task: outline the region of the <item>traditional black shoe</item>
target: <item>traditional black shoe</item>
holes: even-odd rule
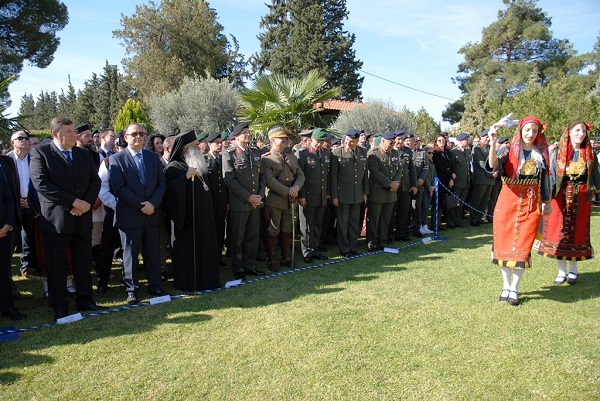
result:
[[[498,302],[503,302],[507,301],[510,290],[506,289],[504,289],[501,293],[498,300],[500,301]],[[506,290],[506,296],[503,296],[503,295],[505,292]]]
[[[148,289],[148,294],[150,295],[159,296],[163,296],[168,295],[167,293],[160,288],[156,289],[152,289],[154,290]]]
[[[292,259],[290,258],[286,258],[288,259],[282,259],[280,260],[280,264],[287,267],[291,267],[292,265]]]
[[[476,221],[473,221],[469,223],[471,224],[469,225],[474,226],[480,226],[480,223]]]
[[[399,239],[402,241],[407,242],[405,241],[410,241],[410,239],[408,235],[402,235],[404,236],[400,236]]]
[[[262,271],[257,269],[254,269],[250,270],[243,272],[247,275],[260,276],[264,276],[265,274],[266,273]]]
[[[27,318],[27,315],[21,313],[15,308],[13,307],[8,310],[4,311],[1,312],[2,317],[8,317],[9,319],[17,321],[18,320],[22,320]]]
[[[129,305],[134,305],[139,303],[139,301],[135,295],[134,293],[128,293],[126,301]]]
[[[507,298],[507,302],[512,305],[515,306],[519,305],[520,302],[518,298],[518,292],[514,291],[510,291],[509,293],[509,297]],[[515,293],[516,297],[514,298],[510,297],[510,293]]]
[[[65,310],[56,310],[54,316],[54,320],[55,322],[64,317],[68,316],[68,312]]]
[[[554,284],[556,285],[560,285],[564,284],[567,280],[568,279],[564,276],[557,276],[555,280],[554,279]]]
[[[447,224],[447,228],[450,229],[455,229],[456,227],[456,225]]]
[[[571,273],[571,272],[568,274],[567,283],[571,285],[576,284],[578,276],[578,274],[576,273]]]
[[[320,254],[313,255],[312,259],[323,260],[328,260],[328,257],[324,255]]]
[[[97,293],[100,294],[104,294],[108,292],[108,287],[106,286],[98,285],[97,288]]]
[[[101,306],[94,303],[90,303],[90,304],[82,306],[78,306],[78,311],[102,311],[108,309],[107,307]]]
[[[305,264],[306,263],[312,263],[313,261],[312,257],[308,256],[304,257]]]
[[[246,280],[246,276],[243,272],[239,272],[234,274],[234,278],[237,280]]]

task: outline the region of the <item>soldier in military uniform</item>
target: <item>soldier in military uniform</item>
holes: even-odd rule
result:
[[[501,174],[498,167],[493,171],[492,176],[494,179],[494,183],[491,190],[487,208],[488,212],[487,213],[488,215],[487,220],[489,223],[493,223],[493,216],[495,208],[500,191],[502,187],[502,181]],[[510,144],[508,137],[505,136],[498,139],[498,150],[509,146]]]
[[[452,189],[456,195],[460,198],[461,202],[459,206],[448,210],[447,213],[447,227],[451,229],[457,227],[464,227],[461,221],[463,214],[464,202],[467,198],[471,174],[471,156],[469,146],[469,133],[462,133],[457,136],[458,144],[451,150],[452,162],[456,176]]]
[[[265,218],[268,223],[266,241],[268,261],[268,268],[273,271],[279,271],[279,265],[276,258],[277,243],[278,239],[281,250],[281,263],[286,266],[293,266],[290,251],[292,227],[291,214],[300,190],[304,184],[305,176],[299,165],[298,160],[293,154],[285,152],[288,137],[282,126],[275,126],[269,130],[268,135],[271,145],[271,150],[263,155],[261,161],[262,170],[264,174],[267,188]]]
[[[395,217],[396,229],[394,239],[396,240],[409,241],[409,225],[411,214],[411,196],[417,193],[417,175],[413,160],[413,155],[412,150],[404,145],[404,139],[409,136],[414,139],[414,135],[410,133],[405,134],[404,131],[397,131],[396,148],[399,155],[402,174],[400,182],[400,186],[397,192],[397,200],[395,210]]]
[[[329,172],[331,153],[328,149],[323,149],[323,144],[328,134],[326,130],[321,128],[315,128],[312,132],[311,141],[308,148],[299,150],[296,154],[300,166],[305,176],[305,182],[299,192],[299,216],[301,236],[301,247],[303,256],[306,263],[311,263],[313,259],[324,260],[329,259],[319,252],[322,225],[324,220],[324,214],[329,196]]]
[[[481,133],[479,143],[473,150],[473,183],[471,197],[471,204],[476,210],[471,209],[471,225],[474,226],[485,224],[483,217],[485,210],[487,209],[495,179],[499,175],[486,170],[486,165],[488,157],[490,153],[488,130],[486,129]],[[487,212],[493,214],[493,209]]]
[[[221,149],[222,141],[220,132],[213,132],[207,138],[207,142],[209,146],[209,152],[205,156],[207,160],[208,170],[207,174],[213,200],[216,224],[217,244],[219,252],[219,265],[224,265],[222,258],[222,250],[224,245],[227,210],[228,206],[228,191],[223,179]]]
[[[292,147],[293,152],[297,152],[302,149],[306,149],[310,146],[313,130],[311,129],[303,129],[298,135],[300,138],[300,142],[293,146],[293,149]]]
[[[422,211],[421,211],[424,193],[424,183],[428,173],[429,165],[426,152],[418,147],[414,134],[410,133],[405,136],[404,143],[404,147],[411,149],[412,153],[412,158],[415,169],[417,180],[417,192],[412,195],[411,204],[413,204],[410,209],[411,213],[410,227],[414,235],[421,238],[423,235],[421,228],[421,219]]]
[[[264,273],[255,267],[259,238],[260,216],[260,208],[264,207],[263,202],[265,194],[265,182],[263,174],[261,173],[260,152],[249,147],[251,135],[247,123],[242,122],[235,126],[231,134],[235,140],[235,146],[231,147],[222,154],[222,168],[224,182],[229,191],[229,214],[231,229],[231,267],[236,279],[245,279],[246,274],[263,275]]]
[[[351,128],[344,136],[344,146],[333,150],[331,163],[330,184],[332,203],[337,209],[337,237],[340,254],[346,257],[357,254],[357,241],[360,233],[359,216],[361,202],[367,202],[369,191],[367,168],[367,154],[363,148],[357,147],[360,131]]]
[[[367,246],[370,251],[375,251],[379,249],[383,249],[383,244],[388,240],[388,230],[393,212],[393,208],[397,198],[397,191],[400,185],[401,172],[398,153],[393,147],[393,142],[396,135],[392,132],[387,131],[382,134],[379,146],[372,147],[368,152],[369,197],[368,197],[367,220]]]

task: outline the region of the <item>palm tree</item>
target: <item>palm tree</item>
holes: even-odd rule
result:
[[[23,116],[9,117],[5,112],[8,107],[5,103],[0,103],[0,137],[3,143],[10,143],[10,138],[13,131],[19,130],[23,130],[24,128],[22,124],[23,120],[29,116]],[[8,93],[8,87],[10,83],[15,77],[14,75],[4,80],[0,81],[0,93]]]
[[[245,88],[240,91],[241,97],[241,104],[238,116],[240,120],[248,122],[255,132],[265,132],[273,125],[282,125],[287,134],[292,137],[303,128],[321,125],[320,113],[323,109],[315,106],[340,95],[340,90],[337,88],[326,90],[326,80],[320,77],[317,71],[313,70],[302,78],[287,78],[283,75],[277,74],[259,77],[250,89]]]

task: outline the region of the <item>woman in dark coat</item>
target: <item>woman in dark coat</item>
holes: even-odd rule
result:
[[[439,229],[443,230],[444,228],[440,227],[441,217],[442,213],[446,214],[446,209],[444,204],[446,195],[452,193],[448,190],[454,186],[454,180],[456,177],[452,162],[452,158],[448,144],[447,138],[443,134],[438,134],[434,140],[433,151],[433,161],[440,184],[438,190],[439,194],[437,200],[434,195],[432,203],[433,207],[432,212],[432,219],[435,214],[436,209],[437,211],[437,222]],[[432,229],[434,229],[436,224],[436,220],[432,220]],[[440,205],[437,204],[438,198]]]

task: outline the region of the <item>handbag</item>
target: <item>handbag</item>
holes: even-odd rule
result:
[[[445,195],[445,200],[444,198],[445,204],[445,208],[447,209],[451,209],[456,208],[460,206],[460,202],[458,198],[454,195],[452,194],[447,194],[449,195]]]

